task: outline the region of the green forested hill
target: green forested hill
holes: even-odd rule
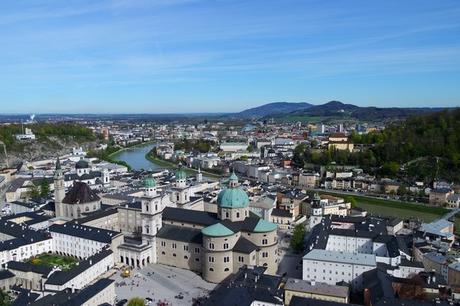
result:
[[[412,179],[421,179],[428,181],[441,178],[460,181],[460,108],[427,115],[412,117],[403,122],[396,123],[379,132],[375,132],[364,135],[352,134],[351,139],[355,146],[363,148],[360,152],[351,153],[343,151],[330,150],[319,152],[311,152],[308,148],[296,150],[295,160],[297,163],[308,162],[319,164],[327,164],[333,162],[344,165],[358,165],[368,170],[372,169],[378,174],[386,176],[402,176]]]

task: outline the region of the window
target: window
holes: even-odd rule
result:
[[[229,257],[227,256],[225,257],[224,258],[224,263],[228,263],[229,261]]]
[[[173,253],[173,257],[176,257],[176,255],[177,254]]]
[[[145,208],[147,212],[149,211],[148,206],[148,204],[147,205],[146,203]]]
[[[176,243],[172,243],[172,248],[175,249],[177,248],[177,244]]]
[[[199,262],[200,259],[199,258],[195,258],[195,261],[198,262]]]
[[[263,246],[264,245],[268,244],[268,240],[267,239],[263,239],[262,242]]]
[[[165,255],[165,252],[163,250],[162,255]]]
[[[213,256],[209,256],[208,261],[210,262],[214,262],[214,257]]]
[[[229,245],[228,247],[228,243],[224,243],[223,247],[224,249],[228,249]]]
[[[200,252],[200,248],[195,248],[195,253],[199,253]]]
[[[262,255],[263,258],[267,258],[268,256],[268,252],[263,252]]]
[[[224,270],[225,272],[229,271],[229,268],[225,268]]]
[[[187,257],[185,254],[184,259],[188,259],[188,255]]]
[[[238,262],[244,262],[244,257],[242,256],[238,256]]]
[[[213,272],[215,270],[213,268],[209,268],[209,271]]]
[[[238,218],[240,217],[240,213],[238,211],[236,214],[237,219]]]
[[[225,214],[226,218],[229,218],[229,213],[227,211]]]
[[[209,243],[209,249],[214,249],[214,243]]]
[[[184,250],[184,251],[188,251],[189,249],[190,248],[186,245],[183,246]]]

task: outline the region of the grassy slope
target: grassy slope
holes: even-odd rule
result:
[[[365,210],[374,215],[396,217],[403,219],[414,218],[419,218],[426,222],[432,221],[447,213],[449,210],[439,207],[433,207],[420,204],[415,204],[407,202],[380,199],[376,199],[360,196],[353,196],[357,202],[356,206]],[[456,234],[460,234],[460,217],[456,215],[455,222],[455,228]],[[320,192],[325,194],[336,195],[342,197],[345,195],[330,192]]]

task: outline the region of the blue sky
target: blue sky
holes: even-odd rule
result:
[[[358,105],[393,106],[460,106],[460,2],[456,0],[428,1],[418,0],[350,1],[230,0],[201,1],[197,0],[33,0],[1,0],[0,8],[0,113],[41,113],[45,112],[120,113],[226,112],[236,111],[274,101],[304,101],[316,104],[337,100]]]

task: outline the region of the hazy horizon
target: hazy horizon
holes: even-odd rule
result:
[[[438,1],[419,0],[373,2],[361,0],[352,2],[303,0],[273,1],[140,0],[136,1],[123,0],[79,1],[39,0],[32,2],[5,0],[0,3],[0,35],[3,47],[0,51],[0,113],[129,114],[227,113],[239,111],[278,101],[303,101],[314,104],[322,104],[332,100],[360,106],[393,107],[455,107],[460,105],[460,93],[457,88],[460,81],[460,3],[454,0]]]

